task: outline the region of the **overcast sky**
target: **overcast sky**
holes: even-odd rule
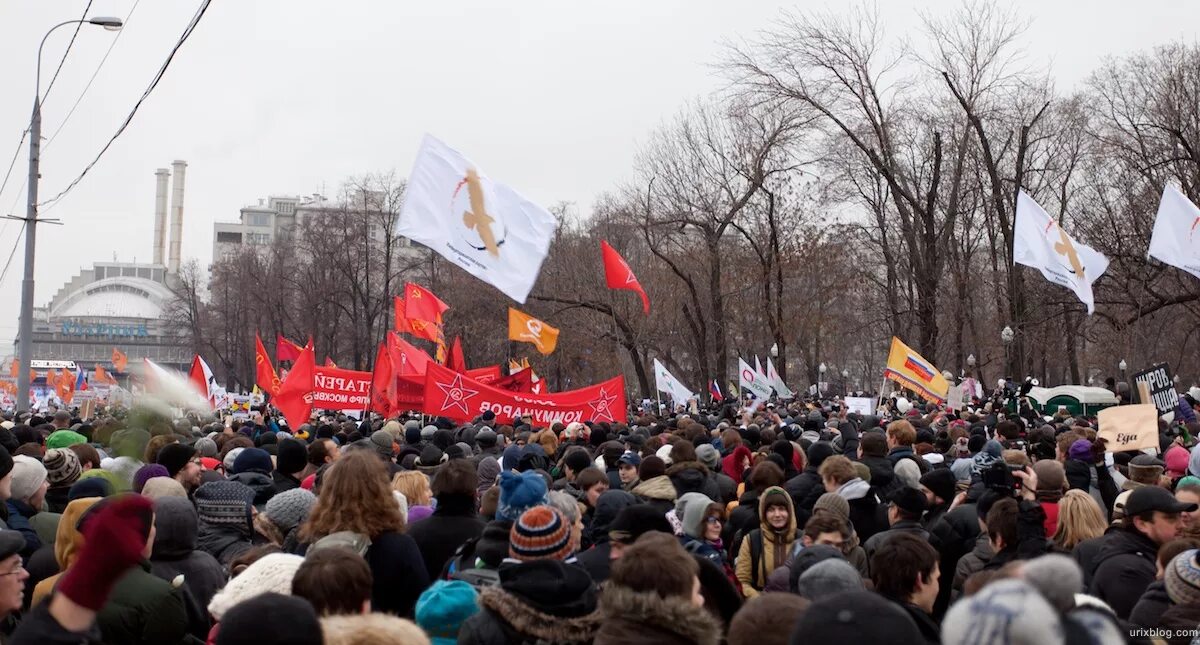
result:
[[[626,179],[637,145],[690,98],[711,93],[722,83],[710,67],[725,40],[752,36],[786,8],[838,8],[845,3],[705,0],[613,0],[597,3],[508,0],[405,1],[216,0],[129,128],[86,178],[44,216],[62,218],[64,226],[39,226],[36,302],[41,307],[66,280],[96,260],[150,261],[155,168],[187,160],[183,255],[207,265],[211,255],[213,221],[236,221],[240,207],[272,194],[333,193],[346,176],[390,169],[407,176],[422,134],[429,131],[467,154],[495,177],[543,204],[572,200],[586,213],[597,195]],[[57,137],[42,148],[42,199],[58,193],[93,158],[133,106],[200,3],[196,0],[145,0],[138,4],[94,83]],[[1196,40],[1200,3],[1175,0],[1104,1],[1042,0],[1014,3],[1033,23],[1026,39],[1031,62],[1051,66],[1059,90],[1070,91],[1107,55],[1120,55],[1177,39]],[[87,0],[0,0],[0,180],[30,119],[38,41],[52,25],[80,17]],[[54,135],[117,34],[90,26],[83,28],[44,107],[43,136]],[[20,245],[0,286],[0,299],[10,305],[0,314],[0,353],[8,353],[16,332],[24,245]],[[888,28],[898,35],[915,31],[918,11],[949,11],[958,2],[881,1]],[[0,195],[0,214],[24,215],[27,148],[22,148],[8,185]],[[72,34],[65,26],[47,41],[43,63],[43,92]],[[136,0],[94,0],[89,16],[129,16]],[[18,223],[0,223],[0,269],[18,239]]]

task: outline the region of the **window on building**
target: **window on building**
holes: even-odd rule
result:
[[[260,227],[266,227],[270,225],[270,218],[269,214],[263,213],[249,213],[246,218],[246,222],[249,226]]]
[[[139,267],[137,271],[139,278],[151,279],[151,270],[148,268]]]
[[[222,231],[217,233],[217,242],[222,243],[231,243],[240,244],[242,241],[242,235],[240,232]]]
[[[281,202],[283,201],[277,203],[277,211],[281,214],[286,215],[290,215],[294,213],[296,205],[291,202]]]

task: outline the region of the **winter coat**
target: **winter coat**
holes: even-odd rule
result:
[[[480,536],[486,525],[475,512],[474,500],[471,496],[442,494],[438,498],[438,506],[430,517],[409,527],[408,534],[415,542],[420,551],[429,579],[436,580],[446,563],[458,548],[467,541]]]
[[[717,501],[727,504],[733,501],[737,500],[737,483],[727,475],[722,472],[711,472],[710,476],[716,483],[721,496]]]
[[[1108,468],[1104,466],[1098,466],[1079,460],[1069,459],[1064,462],[1064,469],[1068,483],[1070,489],[1077,489],[1091,494],[1105,513],[1106,518],[1111,519],[1111,514],[1116,498],[1120,491]]]
[[[677,496],[675,487],[670,478],[665,475],[661,475],[642,482],[636,487],[631,492],[643,502],[662,510],[663,515],[674,509],[675,501]]]
[[[475,546],[475,554],[485,567],[493,569],[498,568],[504,559],[508,557],[510,544],[509,537],[513,522],[504,520],[494,520],[486,524]]]
[[[665,598],[654,592],[638,592],[626,587],[609,584],[603,588],[600,600],[602,625],[595,635],[594,644],[602,645],[719,645],[722,634],[721,624],[707,609],[692,604],[689,598],[674,596]]]
[[[698,492],[702,493],[714,501],[719,501],[721,497],[721,492],[716,481],[709,478],[709,470],[700,461],[689,461],[673,464],[667,469],[666,474],[678,494],[685,492]]]
[[[202,520],[198,524],[197,548],[213,556],[223,566],[227,567],[233,559],[254,547],[252,528],[248,524],[235,526],[211,524]]]
[[[9,529],[18,531],[25,537],[25,547],[19,551],[23,561],[26,561],[43,545],[37,533],[31,525],[28,518],[32,517],[38,512],[26,503],[19,500],[9,499],[6,503],[8,511],[8,517],[7,522]]]
[[[961,593],[966,580],[973,574],[983,570],[994,555],[994,551],[986,534],[980,534],[977,538],[973,550],[959,559],[956,566],[951,588],[957,593]]]
[[[70,485],[65,486],[53,486],[48,488],[45,497],[46,507],[49,512],[62,514],[70,500],[69,496]]]
[[[914,521],[902,520],[891,526],[890,529],[875,534],[863,544],[868,560],[872,559],[875,552],[887,539],[894,535],[902,533],[911,533],[916,535],[923,540],[930,541],[931,534]]]
[[[598,584],[608,580],[611,574],[611,542],[605,541],[577,555],[576,562],[585,569],[594,582]]]
[[[275,484],[270,475],[256,471],[245,471],[227,477],[229,481],[236,481],[253,489],[255,493],[253,504],[259,512],[263,511],[267,502],[273,497],[276,491]]]
[[[1071,556],[1078,563],[1083,573],[1085,589],[1089,587],[1098,564],[1097,557],[1105,542],[1107,535],[1120,529],[1115,527],[1110,529],[1103,535],[1080,542],[1072,549]]]
[[[739,465],[746,462],[752,455],[752,451],[745,445],[739,445],[732,453],[722,458],[722,471],[734,481],[735,485],[743,482],[743,477],[744,469]]]
[[[610,489],[599,496],[589,524],[583,532],[581,549],[608,542],[608,532],[611,524],[621,510],[637,503],[636,497],[625,491],[618,489]]]
[[[1139,599],[1156,577],[1156,555],[1158,546],[1149,537],[1133,529],[1123,529],[1106,534],[1104,543],[1096,557],[1096,568],[1087,592],[1108,604],[1119,618],[1127,620]]]
[[[1172,638],[1165,639],[1168,645],[1189,645],[1200,621],[1200,605],[1193,604],[1175,605],[1170,607],[1162,614],[1160,622],[1153,626],[1172,633]]]
[[[885,457],[878,457],[864,456],[860,461],[868,467],[871,476],[869,482],[877,491],[885,492],[891,490],[895,477],[894,468],[892,462]]]
[[[431,579],[416,543],[411,536],[393,531],[371,537],[371,544],[367,551],[365,558],[371,570],[373,578],[371,600],[372,610],[412,619],[417,598],[429,585]]]
[[[301,483],[298,479],[290,475],[285,474],[278,471],[272,471],[272,477],[274,494],[278,494],[292,489],[299,488]]]
[[[65,509],[54,546],[54,554],[58,568],[58,573],[45,578],[34,586],[31,602],[31,606],[37,606],[50,594],[61,575],[74,561],[83,545],[83,536],[76,528],[79,520],[88,509],[100,500],[100,498],[83,498],[74,502]]]
[[[929,529],[931,533],[941,545],[939,563],[940,570],[944,572],[943,576],[953,582],[957,581],[957,576],[951,577],[949,572],[955,572],[961,559],[975,549],[980,532],[976,503],[967,503],[959,506],[942,515]],[[960,591],[962,586],[954,587],[950,584],[941,584],[934,608],[935,619],[944,616],[952,598],[952,591]],[[990,545],[987,552],[990,558]]]
[[[886,524],[879,524],[879,508],[881,500],[875,487],[860,479],[856,478],[838,488],[837,494],[847,500],[850,510],[849,515],[850,521],[860,542],[865,542],[879,532],[888,528]]]
[[[889,451],[886,458],[892,464],[893,468],[898,463],[900,459],[907,458],[912,458],[916,457],[914,450],[911,446],[896,446]]]
[[[1172,607],[1172,603],[1169,597],[1163,580],[1154,580],[1147,588],[1137,602],[1129,616],[1129,625],[1136,627],[1151,628],[1160,626],[1161,620],[1164,613],[1168,608]],[[1200,623],[1200,618],[1195,622]]]
[[[177,645],[188,634],[188,618],[182,592],[152,573],[150,562],[143,561],[138,565],[127,571],[117,583],[106,603],[97,616],[97,622],[105,643]]]
[[[756,527],[759,523],[758,506],[760,495],[758,491],[747,490],[740,499],[737,506],[729,513],[723,529],[722,537],[725,542],[735,548],[739,548],[740,542],[738,538],[743,537]]]
[[[785,490],[792,496],[794,508],[810,512],[819,496],[825,493],[824,485],[816,467],[810,465],[799,475],[786,481],[784,485]]]
[[[2,641],[8,645],[80,645],[84,643],[100,643],[101,633],[94,624],[84,632],[73,632],[66,629],[48,612],[48,604],[42,604],[24,616],[12,636]]]
[[[227,583],[227,575],[223,566],[210,554],[196,549],[199,528],[195,507],[185,498],[169,497],[158,500],[155,504],[155,522],[156,532],[150,563],[152,573],[167,582],[172,582],[181,575],[183,598],[188,615],[189,631],[201,639],[212,626],[207,609],[212,597]]]
[[[922,636],[929,645],[938,645],[941,643],[940,634],[940,626],[929,614],[919,607],[910,603],[893,601],[912,618]]]
[[[771,572],[776,569],[776,554],[779,554],[779,566],[783,566],[794,545],[796,538],[796,515],[789,496],[779,487],[770,487],[766,492],[776,491],[782,494],[773,498],[786,500],[788,507],[788,524],[781,530],[776,530],[769,525],[766,516],[768,496],[764,494],[760,499],[758,531],[762,548],[757,558],[758,571],[756,576],[753,569],[755,559],[752,554],[754,541],[752,533],[743,538],[735,562],[736,575],[746,599],[754,598],[762,591]]]
[[[518,564],[506,565],[499,570],[500,584],[484,589],[479,596],[480,611],[462,624],[458,636],[458,645],[503,645],[529,643],[583,644],[592,642],[600,625],[600,616],[594,584],[582,568],[555,560],[537,560]]]

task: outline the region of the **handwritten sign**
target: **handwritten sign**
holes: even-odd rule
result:
[[[1161,415],[1175,410],[1179,397],[1169,373],[1169,366],[1163,362],[1136,374],[1132,378],[1135,384],[1145,383],[1149,391],[1149,399],[1144,399],[1138,390],[1139,394],[1136,398],[1138,403],[1153,403]]]
[[[1150,448],[1159,448],[1158,426],[1157,421],[1158,413],[1154,404],[1139,404],[1105,408],[1098,413],[1098,437],[1107,440],[1106,452],[1117,452]]]
[[[875,414],[875,399],[868,397],[845,397],[844,403],[849,413],[857,413],[865,416]]]

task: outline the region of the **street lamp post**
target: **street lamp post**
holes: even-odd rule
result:
[[[817,394],[819,398],[821,391],[821,384],[823,380],[825,374],[828,368],[824,362],[819,364],[818,370],[819,374],[817,388]]]
[[[96,17],[90,19],[65,21],[54,26],[45,34],[38,48],[36,71],[35,95],[30,124],[29,160],[27,213],[25,218],[14,218],[25,222],[25,260],[22,287],[19,329],[19,367],[17,377],[17,408],[22,409],[21,397],[25,397],[24,405],[28,405],[32,351],[34,279],[38,193],[39,180],[41,125],[40,66],[42,53],[47,37],[57,29],[66,25],[83,23],[101,26],[109,30],[119,30],[123,24],[120,19],[108,17]]]
[[[1122,381],[1125,381],[1126,379],[1127,362],[1123,359],[1121,359],[1118,365],[1118,368],[1120,372]]]
[[[842,396],[844,397],[848,395],[848,386],[849,372],[847,369],[843,369],[841,373],[842,381]]]
[[[1001,339],[1004,344],[1006,356],[1006,370],[1011,373],[1007,376],[1011,378],[1015,377],[1011,359],[1011,345],[1015,337],[1015,333],[1010,326],[1006,325],[1001,332]]]

